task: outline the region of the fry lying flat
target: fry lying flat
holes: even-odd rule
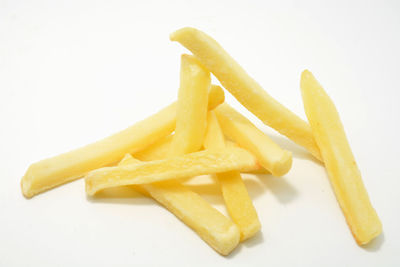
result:
[[[229,171],[231,172],[218,173],[216,176],[219,182],[224,200],[229,214],[233,220],[238,226],[240,230],[240,240],[243,241],[255,235],[261,228],[257,213],[240,174],[238,171]],[[226,148],[224,137],[216,117],[213,111],[208,112],[208,124],[206,137],[204,143],[204,147],[211,150],[220,150]]]
[[[173,103],[155,114],[145,119],[122,131],[97,142],[91,144],[63,154],[34,163],[28,169],[21,181],[21,189],[25,197],[30,197],[50,189],[67,182],[80,178],[90,171],[102,167],[115,163],[122,159],[126,153],[134,153],[142,150],[156,141],[170,134],[175,129],[176,115],[176,103]],[[212,109],[224,101],[224,94],[221,88],[217,87],[212,87],[209,93],[209,104],[208,108]]]
[[[302,74],[301,79],[301,89],[305,111],[311,126],[313,133],[321,151],[324,162],[334,191],[350,228],[358,244],[363,245],[368,243],[382,232],[382,226],[380,220],[371,204],[366,190],[363,184],[360,172],[357,166],[353,155],[349,145],[338,113],[335,106],[330,98],[319,83],[309,71],[305,70]]]
[[[141,190],[145,190],[149,195],[166,208],[196,232],[206,242],[218,252],[223,255],[228,255],[238,244],[240,235],[237,226],[197,194],[188,189],[184,186],[176,182],[170,182],[166,183],[160,183],[144,185],[137,185]],[[120,163],[119,166],[141,163],[128,153]]]
[[[246,150],[239,148],[227,148],[221,151],[210,151],[206,150],[168,159],[155,161],[145,162],[138,164],[123,166],[101,168],[90,172],[85,176],[86,189],[87,195],[93,195],[98,191],[105,188],[125,185],[144,184],[162,181],[215,173],[224,172],[235,170],[240,171],[248,171],[260,168],[254,156]]]
[[[307,123],[277,101],[268,94],[255,80],[251,78],[237,62],[213,39],[204,33],[196,29],[187,27],[189,28],[183,28],[171,34],[169,39],[180,43],[194,54],[218,79],[225,88],[244,106],[266,124],[305,148],[311,152],[316,158],[321,159],[320,153],[318,147],[315,142],[310,127]]]
[[[281,176],[285,174],[290,170],[292,163],[292,157],[291,152],[282,149],[265,134],[255,126],[246,118],[227,104],[223,103],[214,110],[216,114],[219,122],[225,135],[232,140],[255,155],[261,165],[268,170],[275,176]]]

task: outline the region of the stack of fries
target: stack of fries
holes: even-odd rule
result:
[[[123,186],[130,186],[152,198],[165,207],[195,231],[201,238],[222,255],[228,255],[241,242],[250,238],[260,231],[261,225],[256,211],[241,177],[242,172],[266,172],[278,177],[285,175],[292,166],[292,154],[280,147],[246,118],[226,103],[223,88],[211,84],[211,73],[218,79],[223,87],[227,90],[245,107],[266,124],[308,150],[316,158],[325,164],[334,191],[350,228],[358,244],[365,245],[381,233],[382,225],[370,202],[334,104],[311,73],[307,70],[302,73],[300,85],[305,109],[309,124],[293,113],[273,98],[241,68],[239,64],[211,37],[194,28],[183,28],[171,34],[170,39],[179,42],[194,54],[181,56],[180,86],[177,101],[150,117],[122,131],[102,140],[58,156],[31,164],[21,182],[22,193],[28,198],[65,183],[84,177],[87,195],[92,196],[104,189]],[[200,196],[183,185],[182,179],[211,173],[217,178],[230,218],[223,215]]]

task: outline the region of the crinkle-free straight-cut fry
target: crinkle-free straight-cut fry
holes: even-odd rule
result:
[[[196,193],[188,189],[184,186],[176,182],[169,182],[167,183],[159,183],[135,186],[135,188],[146,191],[149,195],[166,208],[191,228],[206,242],[219,253],[223,255],[227,255],[238,245],[240,236],[239,231],[236,225],[213,207]],[[141,163],[128,153],[118,166]]]
[[[210,151],[206,150],[162,160],[143,162],[139,164],[113,167],[105,167],[90,172],[85,176],[86,191],[88,195],[93,195],[98,191],[110,187],[138,184],[144,184],[175,179],[179,179],[183,178],[229,171],[235,170],[242,171],[248,171],[260,168],[255,157],[246,150],[239,148],[227,148],[221,151]]]
[[[177,119],[175,132],[172,143],[171,155],[180,155],[197,151],[201,148],[206,127],[207,107],[207,94],[211,85],[211,79],[209,71],[193,56],[184,54],[181,58],[181,64],[180,85],[177,104]]]
[[[382,225],[380,220],[370,202],[368,194],[363,184],[361,176],[345,134],[344,129],[335,106],[330,98],[319,83],[309,71],[305,70],[301,76],[301,90],[304,104],[304,108],[312,129],[313,133],[321,151],[324,162],[334,191],[350,228],[358,244],[363,245],[368,243],[382,232]]]
[[[242,147],[248,150],[255,155],[261,165],[268,170],[275,176],[281,176],[285,174],[290,170],[292,163],[292,157],[291,152],[282,149],[265,134],[260,130],[245,117],[231,107],[226,102],[217,107],[215,110],[219,122],[225,135],[234,141]]]
[[[251,78],[237,62],[212,38],[203,32],[193,28],[188,27],[178,30],[170,35],[170,39],[180,43],[194,54],[204,65],[208,69],[216,76],[221,83],[237,100],[266,124],[305,148],[311,152],[316,158],[321,159],[320,153],[318,147],[315,142],[310,127],[307,123],[277,101],[268,94],[255,80]]]
[[[251,200],[239,171],[229,171],[231,172],[218,173],[216,176],[219,182],[224,200],[229,214],[233,220],[238,225],[240,232],[240,240],[243,241],[255,235],[261,228],[257,213]],[[210,111],[207,118],[208,124],[206,135],[204,142],[204,148],[211,150],[220,150],[226,148],[224,137],[216,116],[213,111]]]
[[[175,129],[176,115],[176,103],[173,103],[155,114],[118,133],[96,142],[69,152],[34,163],[30,166],[21,181],[21,186],[22,192],[26,197],[30,197],[70,181],[80,178],[90,171],[102,167],[118,162],[126,153],[134,153],[142,150],[156,141],[170,134]],[[209,92],[208,107],[211,110],[224,101],[224,94],[221,88],[217,87],[212,87]]]

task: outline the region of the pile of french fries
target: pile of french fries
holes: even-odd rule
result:
[[[194,28],[183,28],[171,34],[170,39],[178,42],[191,51],[192,55],[183,54],[181,58],[180,85],[177,102],[165,107],[157,113],[112,136],[73,151],[34,163],[28,169],[21,182],[22,193],[28,198],[65,183],[84,177],[87,195],[95,197],[96,193],[107,188],[129,186],[160,203],[195,231],[201,238],[222,255],[228,255],[238,244],[254,236],[262,228],[257,213],[241,176],[241,172],[256,172],[269,173],[277,177],[283,176],[291,169],[293,155],[280,147],[246,118],[226,103],[223,88],[211,84],[211,72],[223,86],[246,108],[266,124],[308,150],[311,154],[325,165],[331,184],[353,235],[359,245],[367,244],[382,232],[382,225],[370,201],[335,107],[332,101],[312,74],[306,70],[302,73],[300,85],[305,109],[309,124],[300,118],[269,95],[256,81],[252,79],[230,55],[211,37]],[[200,196],[182,184],[183,179],[206,174],[214,175],[219,183],[230,218],[223,215]]]

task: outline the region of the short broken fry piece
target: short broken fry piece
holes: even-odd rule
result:
[[[180,43],[194,54],[204,65],[208,69],[212,72],[226,89],[243,105],[267,125],[268,125],[310,151],[316,158],[321,159],[320,153],[318,147],[315,142],[310,127],[307,123],[277,101],[268,94],[254,79],[250,77],[240,65],[212,38],[203,32],[193,28],[187,27],[176,31],[170,35],[170,39]]]
[[[349,145],[338,113],[334,104],[322,87],[314,77],[310,71],[306,70],[301,74],[301,90],[306,114],[311,126],[316,141],[320,149],[333,189],[354,237],[359,245],[363,245],[368,243],[382,232],[382,225],[379,218],[370,201],[366,190],[362,181],[361,175]]]
[[[25,197],[30,197],[60,185],[82,177],[89,171],[118,162],[127,153],[134,153],[144,149],[158,140],[168,135],[175,129],[176,115],[176,103],[173,103],[155,114],[145,119],[122,131],[97,142],[88,145],[63,154],[34,163],[30,166],[21,181],[21,189]],[[219,87],[212,87],[209,93],[208,104],[208,108],[213,109],[225,100],[223,90]]]
[[[211,85],[211,79],[209,71],[193,56],[184,54],[181,58],[181,64],[180,85],[177,104],[177,116],[175,133],[173,138],[172,145],[171,154],[176,156],[197,151],[201,148],[206,128],[207,106],[207,95]]]
[[[239,148],[227,148],[220,151],[210,151],[206,150],[167,159],[154,161],[144,162],[137,164],[122,166],[101,168],[90,172],[85,176],[86,191],[88,195],[93,195],[98,191],[110,187],[138,184],[144,184],[169,180],[174,179],[179,179],[201,175],[211,174],[235,170],[242,171],[248,171],[260,168],[254,156],[246,150]]]
[[[229,171],[231,172],[218,173],[216,176],[219,182],[224,200],[229,214],[233,220],[238,225],[240,232],[240,240],[243,241],[255,235],[261,228],[257,213],[251,200],[241,176],[238,171]],[[213,111],[209,111],[207,119],[208,123],[207,131],[204,143],[205,148],[211,150],[220,150],[226,148],[224,137],[215,115]]]
[[[153,198],[186,224],[196,232],[206,242],[219,253],[223,255],[228,255],[238,244],[240,235],[237,226],[197,194],[188,189],[184,186],[176,182],[170,182],[166,183],[157,183],[145,185],[138,185],[134,187],[145,191]],[[118,166],[141,163],[140,161],[127,154]]]
[[[292,157],[291,152],[282,149],[265,134],[260,130],[246,118],[227,104],[223,103],[222,105],[218,106],[215,110],[219,122],[225,135],[232,140],[255,155],[261,165],[268,170],[275,176],[281,176],[285,174],[290,170],[292,163]]]

